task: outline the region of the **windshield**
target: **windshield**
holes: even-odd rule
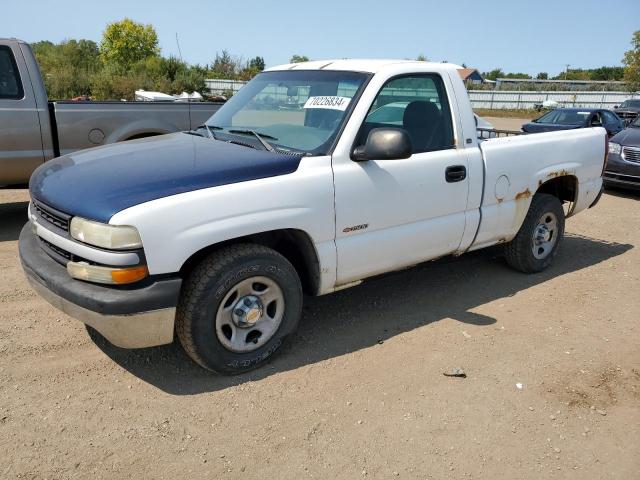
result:
[[[619,108],[640,108],[640,100],[627,100],[622,103]]]
[[[234,134],[251,131],[255,132],[267,140],[276,150],[291,150],[314,155],[326,155],[330,149],[355,101],[352,101],[368,78],[366,73],[316,70],[317,71],[281,71],[260,73],[226,103],[205,123],[217,132]]]
[[[592,113],[589,111],[565,110],[554,110],[549,112],[536,120],[536,123],[564,125],[579,125],[584,124],[587,118]]]
[[[635,127],[640,127],[640,116],[639,116],[629,125]]]

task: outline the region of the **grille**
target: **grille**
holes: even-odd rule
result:
[[[41,238],[40,240],[45,248],[51,251],[60,257],[67,261],[72,261],[72,254],[69,252],[56,246],[49,242]]]
[[[69,224],[71,216],[58,211],[50,207],[45,205],[38,201],[34,200],[32,203],[35,211],[38,216],[50,224],[66,232],[69,232]]]
[[[623,158],[628,161],[636,163],[640,163],[640,148],[636,147],[623,147]]]
[[[55,260],[59,263],[66,266],[69,261],[78,262],[85,262],[93,265],[95,263],[88,260],[82,257],[73,254],[51,243],[40,237],[39,238],[43,250],[51,256]]]
[[[638,115],[638,113],[637,112],[627,111],[620,112],[616,111],[617,116],[624,119],[635,119]]]

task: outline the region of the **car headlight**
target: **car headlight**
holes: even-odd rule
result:
[[[622,149],[620,144],[610,142],[609,145],[609,153],[612,154],[620,155]]]
[[[73,217],[70,226],[70,233],[73,238],[87,244],[107,249],[120,250],[134,249],[142,247],[142,243],[139,233],[135,227],[129,226],[119,226],[106,224],[88,220],[78,217]]]

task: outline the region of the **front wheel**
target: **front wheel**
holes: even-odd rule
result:
[[[260,245],[242,244],[223,248],[203,260],[192,272],[185,282],[179,303],[176,318],[176,331],[183,348],[192,359],[205,368],[223,374],[241,373],[257,367],[266,362],[279,348],[287,336],[295,329],[300,318],[303,298],[301,284],[295,268],[283,256],[271,249]]]
[[[529,210],[519,231],[512,241],[505,245],[505,257],[508,264],[515,269],[525,273],[539,272],[547,268],[552,262],[557,252],[564,234],[565,217],[561,202],[557,197],[547,194],[538,193],[533,198]]]

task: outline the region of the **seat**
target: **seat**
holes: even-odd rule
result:
[[[441,114],[438,108],[434,103],[427,101],[413,101],[407,105],[403,117],[403,127],[408,133],[411,139],[414,153],[440,149],[443,145],[443,130]]]

